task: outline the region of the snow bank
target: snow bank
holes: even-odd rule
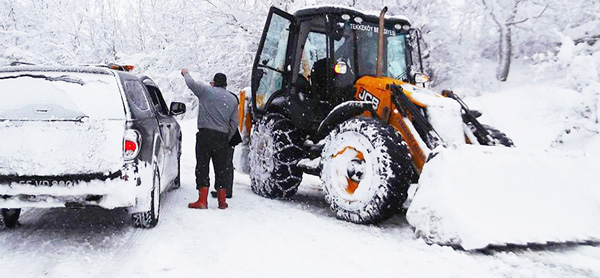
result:
[[[516,148],[503,148],[467,145],[461,145],[443,150],[425,165],[419,181],[419,186],[407,212],[407,220],[426,241],[441,244],[461,245],[466,249],[475,249],[484,248],[489,244],[494,245],[557,242],[577,242],[600,239],[600,173],[594,168],[593,157],[588,157],[580,153],[562,153],[527,150]]]
[[[574,121],[578,121],[583,115],[572,109],[587,100],[582,95],[573,90],[563,88],[547,83],[540,83],[512,87],[500,92],[488,92],[481,97],[465,99],[471,109],[477,110],[483,113],[479,120],[483,123],[491,125],[506,133],[514,142],[516,147],[534,148],[543,150],[551,148],[562,133],[571,128]]]

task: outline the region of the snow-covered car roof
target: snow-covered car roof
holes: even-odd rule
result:
[[[109,69],[91,66],[76,67],[60,66],[13,66],[0,68],[0,120],[79,120],[84,118],[97,119],[125,119],[126,115],[121,93],[120,85],[114,71]]]
[[[102,67],[98,66],[55,66],[33,65],[21,65],[17,66],[6,66],[0,67],[0,73],[19,72],[33,71],[40,72],[79,72],[83,73],[104,74],[113,74],[109,68]]]

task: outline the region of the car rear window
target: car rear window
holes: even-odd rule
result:
[[[125,112],[118,83],[114,75],[110,74],[99,74],[79,72],[45,72],[8,72],[0,73],[0,120],[76,120],[84,118],[99,119],[125,119]]]

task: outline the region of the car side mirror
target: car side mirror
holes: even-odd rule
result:
[[[172,102],[170,105],[170,114],[173,115],[178,115],[182,114],[186,112],[186,106],[184,103],[178,102]]]

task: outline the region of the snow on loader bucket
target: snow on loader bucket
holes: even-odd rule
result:
[[[400,87],[391,85],[395,106],[413,116],[411,122],[404,120],[404,125],[411,125],[427,145],[420,148],[426,155],[414,161],[423,161],[417,187],[406,214],[407,220],[415,229],[416,233],[430,243],[459,246],[469,250],[510,244],[525,245],[530,243],[543,244],[551,242],[580,242],[600,240],[600,173],[594,170],[591,159],[582,154],[527,150],[514,147],[511,140],[502,133],[478,122],[476,114],[452,91],[442,91],[443,98],[412,85],[404,84]],[[414,103],[420,103],[428,109],[425,118]],[[413,158],[418,158],[420,152],[412,151]],[[411,147],[412,138],[405,136]]]
[[[459,245],[468,250],[511,244],[517,245],[573,242],[600,241],[600,172],[595,169],[592,159],[584,155],[473,145],[454,145],[441,150],[425,164],[418,183],[418,187],[406,214],[408,222],[414,227],[417,234],[428,242],[444,245]]]

